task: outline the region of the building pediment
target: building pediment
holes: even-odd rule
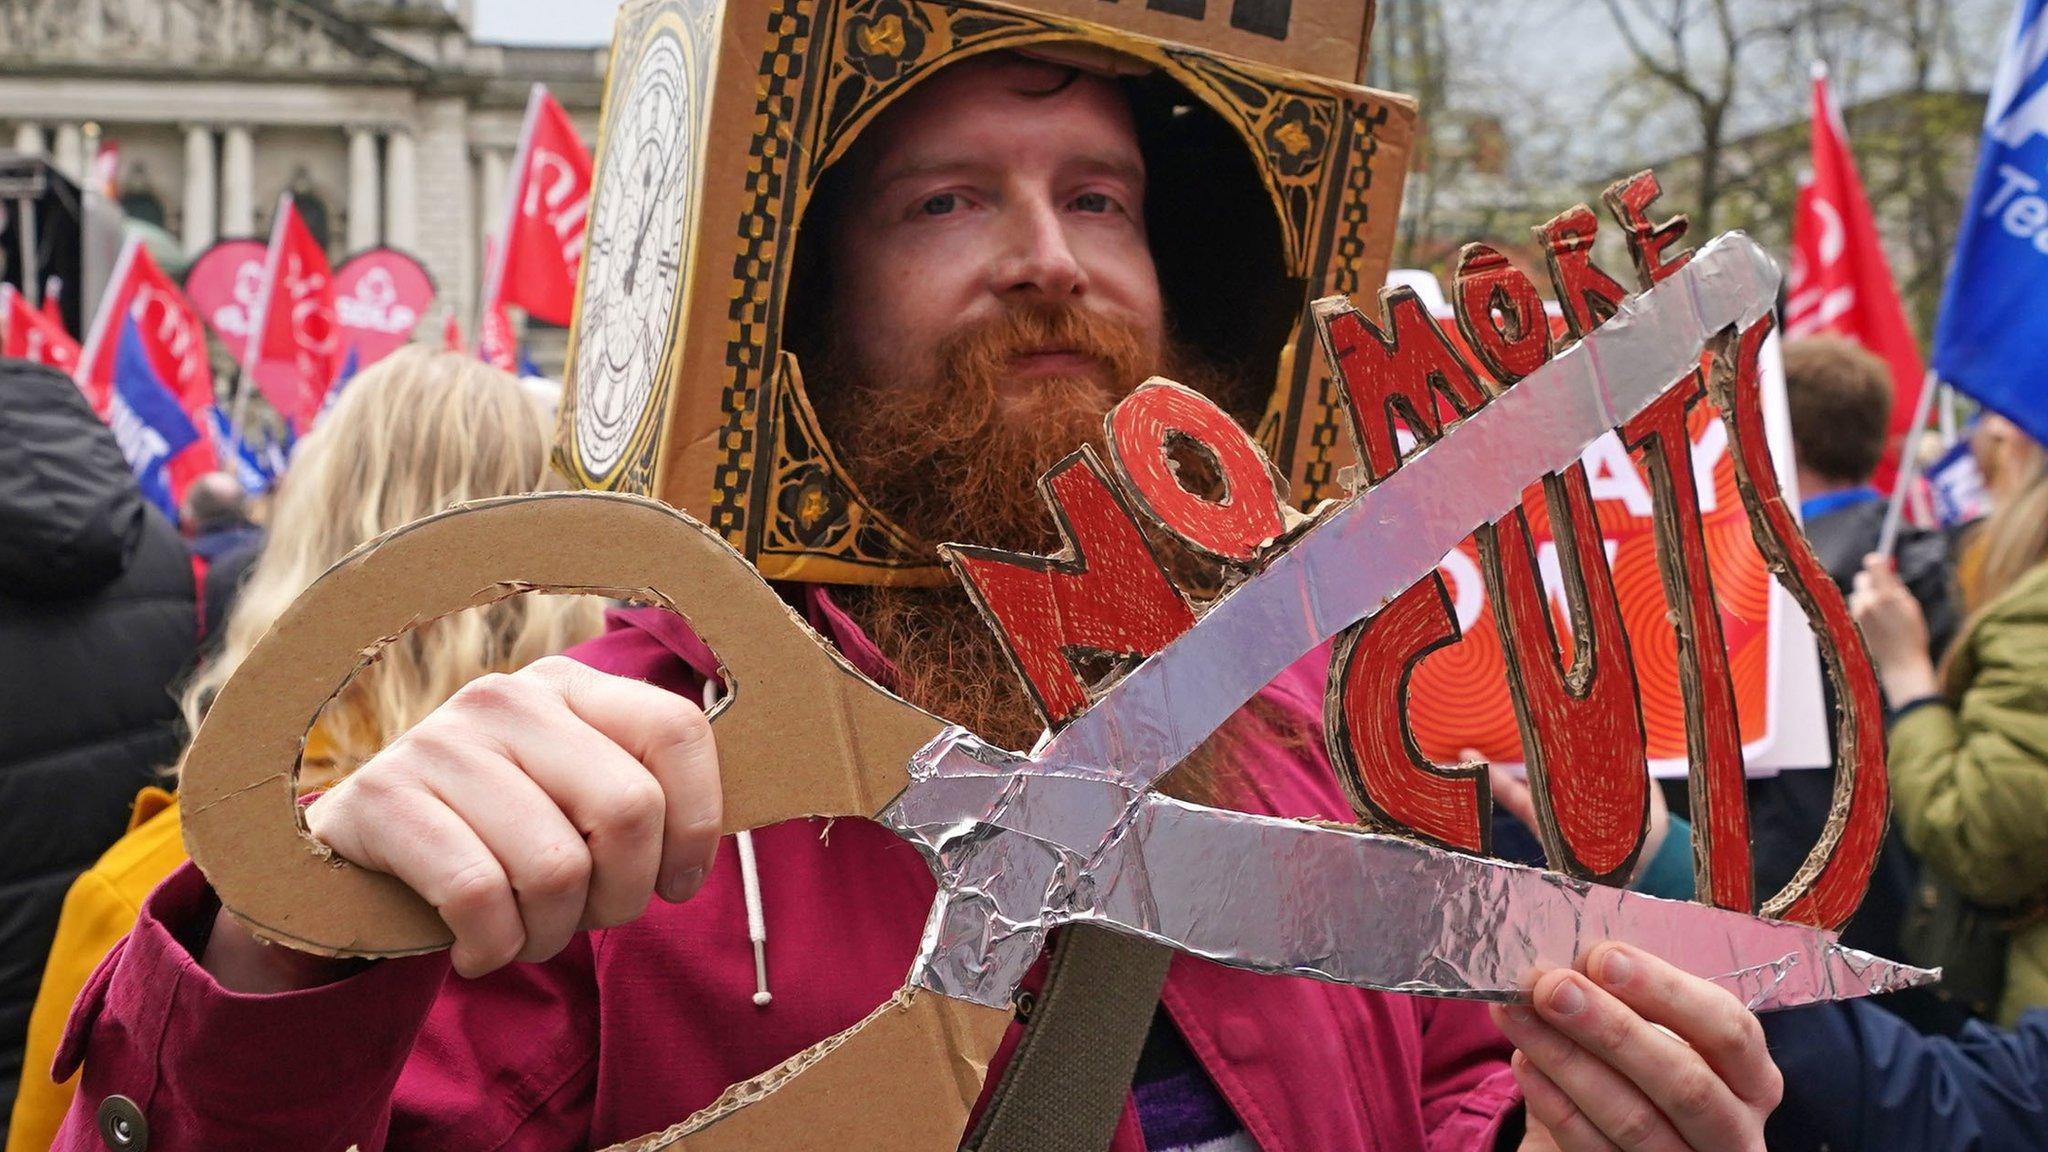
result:
[[[427,66],[376,40],[369,31],[316,0],[0,0],[0,65],[10,69],[98,71],[130,75],[152,71],[248,77],[408,80],[426,78]]]

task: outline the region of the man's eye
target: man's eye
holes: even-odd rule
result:
[[[920,214],[928,216],[941,216],[951,214],[959,205],[960,197],[954,193],[939,193],[926,198],[919,206]]]
[[[1073,199],[1072,206],[1076,211],[1095,214],[1108,213],[1117,210],[1117,203],[1109,194],[1100,192],[1081,193]]]

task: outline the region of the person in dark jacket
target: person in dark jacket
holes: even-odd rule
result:
[[[1955,1038],[1922,1036],[1898,1017],[1865,1001],[1851,1001],[1763,1015],[1762,1019],[1772,1053],[1784,1076],[1787,1094],[1765,1131],[1772,1152],[2041,1152],[2048,1149],[2048,1008],[2029,1011],[2010,1030],[1972,1021]]]
[[[1891,370],[1881,358],[1838,336],[1788,341],[1784,350],[1786,387],[1804,529],[1817,555],[1846,597],[1864,558],[1877,544],[1887,501],[1870,483],[1886,445],[1893,404]],[[1778,891],[1795,875],[1825,827],[1833,800],[1834,774],[1824,771],[1789,771],[1752,781],[1749,787],[1757,890],[1760,896]],[[1902,956],[1901,933],[1919,883],[1919,864],[1894,832],[1879,858],[1865,901],[1842,933],[1843,943],[1885,956]],[[1937,653],[1954,631],[1957,618],[1948,592],[1946,543],[1942,535],[1909,530],[1901,535],[1897,553],[1899,570],[1923,607]],[[1960,1027],[1966,1014],[1927,990],[1913,990],[1886,998],[1886,1005],[1923,1030],[1947,1032]],[[1826,732],[1834,733],[1832,686],[1826,683]]]
[[[178,531],[145,500],[109,428],[97,418],[76,385],[57,371],[24,360],[0,360],[0,639],[0,1123],[12,1110],[26,1027],[65,892],[76,877],[124,833],[135,793],[175,760],[180,740],[179,710],[171,689],[193,659],[198,631],[192,558]]]
[[[181,528],[189,539],[193,553],[211,565],[232,551],[260,543],[263,531],[249,519],[247,494],[238,480],[228,473],[216,471],[197,477],[187,490],[180,507]]]

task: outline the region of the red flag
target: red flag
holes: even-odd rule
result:
[[[0,323],[4,323],[4,342],[0,342],[0,355],[31,360],[48,365],[76,378],[81,349],[59,322],[29,306],[26,299],[10,285],[0,285]],[[105,413],[108,397],[104,393],[95,397],[88,387],[86,391],[96,411]]]
[[[495,261],[490,268],[483,302],[486,313],[496,306],[515,305],[542,322],[566,326],[570,322],[589,206],[592,181],[592,161],[567,114],[541,84],[532,88],[512,172]]]
[[[289,192],[282,196],[266,255],[263,286],[252,322],[243,370],[276,408],[300,433],[310,426],[342,360],[333,282],[327,258],[297,212]]]
[[[451,310],[444,319],[443,333],[444,351],[462,352],[462,341],[458,320]]]
[[[1786,336],[1794,338],[1826,332],[1851,338],[1888,362],[1893,373],[1894,393],[1890,441],[1874,481],[1882,488],[1890,487],[1923,384],[1924,365],[1883,251],[1878,231],[1850,152],[1843,123],[1829,93],[1825,67],[1816,63],[1812,82],[1813,116],[1810,175],[1801,183],[1793,227],[1793,256],[1786,311]]]
[[[61,328],[64,326],[61,307],[61,295],[64,283],[62,277],[52,276],[45,280],[41,309],[45,317]]]
[[[499,304],[485,308],[479,334],[479,356],[487,363],[503,371],[516,373],[518,366],[515,336],[504,304]]]
[[[138,237],[130,236],[123,246],[87,337],[76,374],[89,396],[105,397],[112,389],[122,322],[133,317],[151,364],[196,426],[204,427],[204,410],[215,403],[214,381],[202,321],[182,291],[158,265]]]

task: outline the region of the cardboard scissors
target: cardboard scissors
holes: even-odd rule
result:
[[[1053,927],[1091,922],[1228,964],[1378,989],[1496,1000],[1516,999],[1530,969],[1568,964],[1598,940],[1629,941],[1724,986],[1758,1009],[1889,991],[1934,975],[1845,948],[1820,929],[1621,891],[1362,829],[1227,812],[1169,799],[1151,786],[1284,668],[1426,575],[1461,538],[1512,508],[1528,479],[1557,470],[1697,366],[1707,339],[1769,310],[1777,272],[1758,246],[1736,234],[1703,247],[1687,268],[1629,304],[1631,322],[1598,329],[1378,483],[1330,512],[1031,756],[998,748],[891,695],[845,663],[718,535],[679,512],[640,497],[571,492],[485,501],[413,522],[350,554],[289,608],[218,696],[187,757],[183,788],[187,845],[228,909],[264,938],[331,955],[398,956],[446,947],[450,934],[434,910],[397,880],[338,861],[306,833],[294,796],[302,738],[323,706],[391,637],[448,613],[528,591],[591,593],[650,602],[680,613],[723,663],[728,695],[711,714],[722,766],[727,833],[812,815],[870,817],[920,848],[940,887],[906,988],[867,1020],[742,1086],[661,1138],[717,1148],[791,1136],[775,1117],[877,1085],[857,1075],[858,1051],[905,1063],[887,1087],[931,1132],[891,1131],[894,1146],[951,1147],[1009,1019],[1011,999]],[[933,1093],[961,1100],[958,1112],[927,1108]],[[745,1109],[775,1091],[786,1108]],[[1627,380],[1601,368],[1622,360],[1635,367]]]

